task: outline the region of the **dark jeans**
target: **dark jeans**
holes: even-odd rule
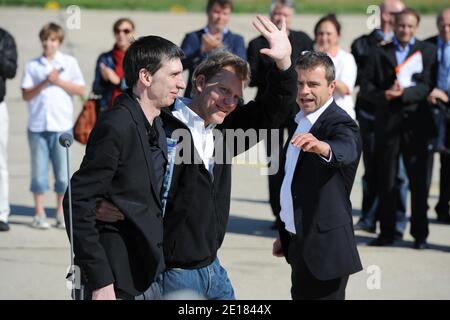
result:
[[[374,120],[369,119],[357,112],[357,118],[359,123],[362,140],[363,161],[365,169],[363,177],[363,196],[361,217],[358,224],[369,229],[375,228],[377,220],[379,219],[379,200],[377,182],[377,175],[375,145],[375,125]],[[397,195],[396,224],[396,231],[403,234],[406,228],[407,221],[406,212],[408,189],[408,179],[403,159],[401,156],[398,163],[398,171],[395,183],[394,191]]]

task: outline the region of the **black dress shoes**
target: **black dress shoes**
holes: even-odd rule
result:
[[[388,246],[393,244],[394,243],[394,239],[380,236],[377,236],[379,237],[375,239],[370,242],[369,241],[369,246]]]
[[[413,248],[420,250],[428,249],[429,248],[427,242],[424,240],[415,240],[413,246]]]
[[[438,214],[437,217],[437,221],[448,224],[450,224],[450,214],[446,213],[447,214]]]
[[[1,221],[0,222],[0,232],[2,232],[9,231],[10,229],[9,224],[5,222]]]

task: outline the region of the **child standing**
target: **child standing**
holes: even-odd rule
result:
[[[50,22],[42,28],[39,34],[43,50],[42,56],[29,61],[25,68],[21,86],[23,99],[28,102],[29,117],[28,122],[28,138],[31,155],[31,170],[32,176],[30,189],[33,194],[35,206],[35,215],[32,223],[33,227],[47,230],[50,226],[46,219],[44,204],[44,194],[48,189],[48,164],[50,159],[55,177],[56,209],[56,227],[65,229],[62,205],[62,200],[67,187],[68,179],[65,167],[66,157],[64,148],[59,145],[58,139],[62,133],[71,131],[73,124],[73,110],[72,95],[78,95],[83,96],[85,83],[77,61],[74,57],[61,53],[59,49],[64,39],[64,31],[60,26]]]

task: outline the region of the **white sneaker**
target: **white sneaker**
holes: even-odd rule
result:
[[[50,224],[46,221],[46,216],[35,216],[31,225],[33,228],[40,229],[48,229],[50,228]]]
[[[54,227],[60,229],[65,229],[66,227],[64,219],[64,216],[58,216],[57,215],[56,220]]]

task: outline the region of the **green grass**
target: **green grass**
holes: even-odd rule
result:
[[[60,0],[52,2],[57,2],[62,7],[75,4],[85,8],[106,9],[120,9],[137,10],[160,11],[203,11],[205,8],[206,0],[111,0],[108,1],[100,0],[95,1],[91,0]],[[348,13],[359,13],[364,14],[369,4],[377,4],[381,0],[296,0],[297,11],[304,13],[325,13],[329,12]],[[266,13],[272,0],[234,0],[235,13]],[[421,13],[429,13],[433,14],[449,4],[449,0],[406,0],[406,5],[417,9]],[[22,6],[43,7],[50,1],[46,0],[0,0],[0,5],[11,6]]]

